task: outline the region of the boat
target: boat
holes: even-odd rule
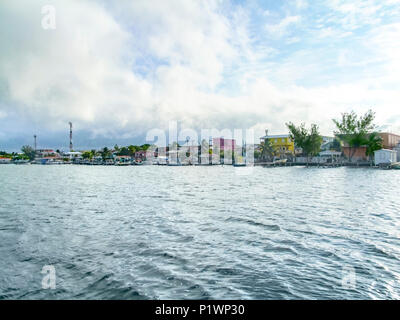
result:
[[[117,162],[116,161],[115,166],[129,166],[133,163],[129,162]]]
[[[19,160],[14,160],[13,163],[17,165],[28,164],[30,163],[29,160],[21,159],[17,159]]]
[[[282,165],[287,163],[287,159],[282,159],[280,160],[276,160],[272,163],[275,165]]]
[[[390,165],[391,169],[393,169],[400,170],[400,162],[397,162],[392,164],[391,163],[391,167]]]
[[[245,167],[248,165],[245,163],[236,163],[232,165],[235,167]]]

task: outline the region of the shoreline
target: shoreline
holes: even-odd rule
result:
[[[365,168],[387,170],[399,170],[396,168],[394,168],[389,164],[377,166],[370,163],[307,163],[291,163],[291,162],[283,164],[281,163],[254,163],[250,165],[236,166],[233,164],[155,164],[147,163],[137,164],[133,163],[115,164],[91,163],[70,163],[66,162],[46,163],[15,163],[12,162],[8,163],[0,163],[0,165],[8,165],[23,166],[27,165],[50,166],[72,165],[81,166],[90,166],[113,167],[147,166],[174,167],[204,167],[227,166],[231,166],[235,168],[244,168],[261,167],[266,168],[289,167],[308,167],[325,169],[330,168],[339,168],[343,167],[354,168]]]

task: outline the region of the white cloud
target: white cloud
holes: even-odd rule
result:
[[[337,41],[353,34],[343,29],[325,25],[322,18],[319,32],[311,35],[311,40],[296,32],[284,43],[301,47],[283,56],[279,48],[274,48],[269,39],[284,35],[306,23],[298,14],[289,14],[278,23],[266,27],[272,37],[267,39],[253,24],[252,17],[245,6],[229,6],[226,2],[177,0],[153,2],[149,1],[119,1],[112,4],[108,2],[53,0],[57,13],[57,30],[45,30],[41,28],[41,4],[46,2],[18,1],[0,5],[0,118],[5,119],[10,112],[55,130],[72,120],[76,129],[87,129],[95,135],[128,136],[143,133],[154,127],[166,128],[169,120],[179,120],[185,125],[197,128],[253,127],[262,135],[266,125],[271,133],[281,133],[287,121],[319,123],[325,135],[333,130],[331,119],[352,108],[363,111],[372,106],[378,106],[379,121],[388,122],[399,113],[393,109],[400,97],[397,76],[400,72],[398,36],[400,29],[397,24],[375,27],[363,37],[358,36],[356,40],[362,51],[350,47],[340,52],[331,45],[332,38]],[[355,84],[352,79],[326,83],[318,81],[330,75],[329,80],[340,75],[330,73],[330,63],[341,68],[364,67],[365,78],[360,77]],[[360,9],[336,0],[335,11],[345,16]],[[374,21],[379,5],[369,8],[362,6],[362,14]],[[297,1],[297,9],[312,9],[303,1]],[[307,41],[323,45],[323,50],[307,46]],[[316,83],[306,84],[311,78]],[[349,71],[349,77],[357,75]]]
[[[300,16],[288,16],[284,18],[278,23],[276,24],[270,24],[266,25],[266,30],[271,34],[277,36],[281,36],[285,34],[290,26],[298,23],[302,20]]]

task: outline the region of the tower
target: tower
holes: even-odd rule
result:
[[[69,143],[70,152],[74,151],[73,150],[72,135],[72,122],[69,122],[70,130],[70,145]]]
[[[34,137],[34,150],[36,154],[37,146],[37,135],[36,134],[32,137]]]

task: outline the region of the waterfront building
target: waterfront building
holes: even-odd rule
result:
[[[63,158],[67,158],[71,161],[75,161],[82,160],[82,152],[67,152],[62,154]]]
[[[397,162],[400,162],[400,142],[393,150],[397,152]]]
[[[332,150],[332,146],[334,141],[334,137],[322,136],[322,140],[321,151],[327,151]]]
[[[60,159],[61,157],[59,153],[52,149],[40,149],[36,150],[36,158],[43,159],[43,158],[54,159]]]
[[[36,150],[35,158],[34,162],[37,163],[41,164],[56,163],[60,161],[61,161],[61,155],[57,152],[52,149],[40,149]]]
[[[167,157],[167,155],[169,148],[167,147],[158,147],[155,149],[154,156],[155,158],[162,157]]]
[[[235,139],[214,138],[213,138],[212,143],[213,143],[212,147],[220,150],[221,151],[231,151],[235,150],[236,146],[236,144]]]
[[[395,150],[385,149],[380,149],[382,150],[375,151],[374,157],[375,165],[385,164],[389,164],[397,162],[397,153]]]
[[[156,153],[157,152],[155,152],[148,150],[142,150],[135,152],[135,159],[139,159],[143,161],[154,158]]]
[[[345,156],[349,158],[350,154],[354,153],[353,157],[351,158],[355,161],[367,161],[369,160],[366,154],[367,148],[367,146],[360,146],[356,148],[351,148],[345,143],[343,143],[342,149]],[[379,133],[379,135],[382,139],[382,141],[383,149],[392,150],[396,148],[400,143],[400,135],[394,134],[392,133],[383,132]]]
[[[11,163],[12,159],[10,158],[4,157],[0,157],[0,164],[7,164]]]
[[[319,153],[319,157],[323,160],[320,162],[329,162],[333,163],[334,162],[338,162],[342,155],[342,152],[331,150],[326,150]]]
[[[368,158],[366,154],[367,148],[366,146],[362,146],[355,148],[351,148],[345,144],[342,148],[343,153],[345,157],[350,158],[351,153],[353,155],[352,160],[355,161],[368,161]]]
[[[382,139],[383,148],[385,149],[389,149],[391,150],[398,146],[400,143],[400,135],[395,134],[386,132],[381,132],[383,133],[379,133]]]
[[[279,155],[289,154],[294,155],[295,153],[295,144],[293,140],[291,139],[289,134],[285,134],[283,135],[270,135],[259,138],[263,141],[264,141],[268,139],[269,140],[276,153]]]

